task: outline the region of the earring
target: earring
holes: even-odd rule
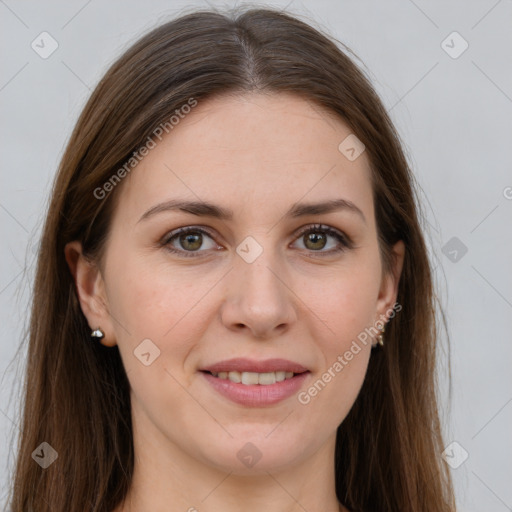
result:
[[[384,346],[383,334],[385,331],[385,325],[384,325],[380,328],[379,329],[381,332],[378,337],[378,344],[382,346]]]
[[[98,328],[92,331],[91,333],[91,337],[94,338],[98,338],[100,341],[105,336],[104,332],[98,326]]]
[[[381,331],[379,335],[378,334],[377,343],[373,344],[372,347],[374,350],[378,345],[383,346],[384,346],[383,334],[385,331],[385,325],[381,327],[376,327]]]

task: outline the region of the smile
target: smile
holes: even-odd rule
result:
[[[259,373],[253,372],[242,372],[234,371],[217,373],[205,371],[200,372],[212,391],[233,403],[247,407],[264,407],[276,404],[300,392],[306,378],[310,375],[309,371],[298,373],[280,371]]]
[[[293,378],[294,374],[293,372],[281,371],[260,373],[252,372],[247,372],[232,371],[228,372],[209,372],[216,378],[229,380],[235,383],[241,383],[245,385],[269,385],[289,379]]]

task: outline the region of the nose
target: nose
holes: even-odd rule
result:
[[[228,329],[241,333],[245,331],[246,336],[261,339],[268,339],[286,333],[297,319],[296,302],[297,298],[287,280],[283,265],[270,252],[265,250],[255,261],[249,263],[237,256],[234,262],[234,267],[227,278],[225,289],[225,297],[221,309],[221,321]]]

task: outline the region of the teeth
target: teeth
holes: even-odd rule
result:
[[[223,379],[227,379],[233,382],[248,385],[269,385],[277,382],[281,382],[294,376],[294,372],[288,372],[282,371],[261,373],[251,372],[244,372],[232,371],[230,372],[211,372],[213,376]]]
[[[254,385],[259,384],[258,373],[250,372],[242,372],[241,375],[241,380],[242,384],[249,385]]]
[[[267,373],[260,373],[258,376],[258,383],[264,385],[274,384],[276,381],[276,376],[275,372],[269,372]]]
[[[227,378],[232,381],[236,383],[240,383],[241,381],[241,376],[240,372],[236,371],[232,371],[228,373]]]

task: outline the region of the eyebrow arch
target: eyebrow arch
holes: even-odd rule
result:
[[[169,211],[174,211],[178,210],[190,213],[194,215],[217,218],[223,220],[232,220],[233,216],[233,211],[208,202],[173,199],[153,206],[142,215],[138,222],[145,220],[159,213]],[[285,215],[286,218],[294,218],[311,215],[318,215],[343,210],[357,214],[366,224],[366,219],[363,212],[351,201],[344,199],[334,199],[315,203],[296,203],[292,207]]]

